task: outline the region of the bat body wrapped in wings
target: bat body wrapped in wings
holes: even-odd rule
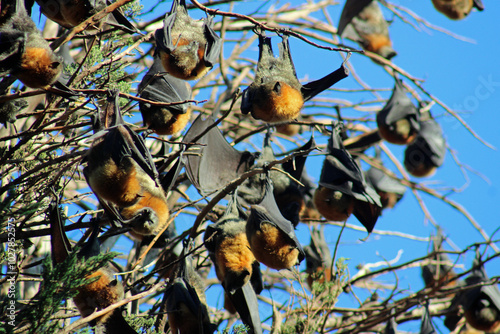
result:
[[[436,255],[431,258],[431,263],[424,266],[422,266],[422,277],[427,288],[444,286],[449,287],[457,285],[456,274],[453,269],[452,263],[446,254],[442,252],[442,247],[443,237],[438,230],[438,235],[434,237],[432,252],[436,252]]]
[[[460,20],[464,18],[469,15],[473,8],[475,8],[480,11],[484,10],[484,6],[481,0],[432,0],[434,7],[440,12],[445,15],[449,18],[455,20]]]
[[[422,317],[421,321],[420,334],[437,334],[437,332],[434,327],[431,320],[431,315],[430,317],[428,305],[427,303],[424,308],[425,308]]]
[[[261,325],[259,315],[254,311],[258,309],[256,294],[262,292],[262,280],[260,270],[260,266],[250,248],[246,232],[246,217],[239,204],[236,190],[231,196],[224,214],[216,223],[208,226],[204,236],[205,245],[215,266],[217,276],[225,291],[225,308],[231,313],[238,312],[242,321],[256,333],[261,333],[260,329]]]
[[[443,136],[443,132],[439,124],[433,118],[428,118],[428,119],[420,121],[420,130],[416,138],[412,143],[408,145],[405,151],[404,164],[407,171],[412,175],[418,177],[424,177],[433,175],[438,167],[439,167],[443,164],[446,151],[446,142]]]
[[[169,217],[169,210],[164,189],[160,185],[156,168],[150,153],[145,145],[144,140],[124,123],[118,103],[119,97],[118,91],[112,91],[109,95],[105,112],[100,111],[94,125],[95,133],[93,143],[87,155],[88,166],[83,171],[89,185],[112,220],[116,222],[130,224],[133,233],[140,235],[154,235],[164,227]]]
[[[279,45],[279,57],[275,59],[271,44],[271,38],[265,36],[263,31],[257,31],[259,38],[259,58],[253,83],[243,91],[241,110],[244,114],[251,113],[255,119],[260,119],[268,123],[273,123],[287,121],[295,119],[299,116],[304,103],[344,78],[348,76],[348,70],[343,63],[339,69],[318,80],[302,85],[298,80],[292,59],[287,35],[282,35],[282,41]]]
[[[48,18],[65,28],[70,29],[78,25],[106,7],[111,5],[111,1],[107,0],[36,0],[43,14]],[[117,8],[110,13],[106,18],[105,22],[122,30],[129,33],[136,33],[138,31],[128,19],[123,14],[121,10]]]
[[[62,71],[62,60],[52,50],[33,21],[28,15],[24,4],[24,0],[1,0],[0,27],[0,77],[11,75],[18,79],[25,85],[32,88],[47,88],[51,85],[56,82]]]
[[[216,326],[210,322],[206,302],[203,283],[199,275],[194,268],[191,255],[188,255],[183,252],[178,267],[177,277],[173,278],[173,283],[168,286],[165,292],[166,300],[166,310],[168,313],[168,320],[171,333],[183,334],[196,333],[211,334],[216,330]]]
[[[283,217],[276,203],[273,193],[272,181],[267,177],[263,200],[256,205],[252,205],[246,226],[246,233],[250,247],[256,259],[260,262],[271,268],[278,270],[285,269],[290,269],[301,262],[305,256],[303,249],[295,234],[293,223]]]
[[[205,75],[214,65],[217,61],[221,50],[222,42],[220,38],[215,32],[213,28],[213,17],[209,16],[202,21],[193,20],[188,14],[186,6],[185,0],[173,0],[170,13],[165,16],[163,28],[157,30],[155,34],[157,52],[161,58],[164,69],[171,75],[177,78],[185,80],[193,80],[198,79]]]
[[[360,44],[363,49],[372,52],[376,53],[389,60],[398,54],[392,47],[392,43],[389,36],[388,24],[384,17],[377,0],[346,0],[338,25],[337,34],[341,36],[355,41]]]
[[[368,232],[372,231],[379,216],[381,211],[381,205],[379,196],[372,187],[368,185],[360,168],[350,154],[346,151],[338,133],[337,128],[335,126],[328,143],[328,153],[325,158],[322,169],[318,188],[315,191],[313,200],[316,207],[323,217],[329,220],[338,221],[344,221],[353,213],[364,226]]]
[[[456,296],[456,300],[463,308],[465,312],[465,316],[467,323],[475,329],[489,333],[497,333],[500,329],[500,291],[497,284],[495,283],[491,285],[481,285],[465,291]],[[480,256],[479,249],[477,249],[472,272],[465,280],[466,286],[470,286],[490,281],[486,272]]]
[[[122,283],[114,277],[114,271],[110,265],[106,265],[91,273],[86,276],[87,279],[93,279],[93,281],[78,288],[78,293],[73,299],[81,315],[85,317],[91,314],[95,311],[101,310],[123,299],[124,295],[124,289]],[[53,262],[57,264],[63,262],[68,256],[71,251],[71,246],[64,230],[64,224],[59,209],[58,203],[53,203],[50,212],[50,221],[52,258]],[[115,310],[105,314],[95,320],[94,324],[106,333],[111,334],[137,334],[123,318],[120,308]],[[100,245],[98,240],[99,226],[97,221],[93,221],[93,230],[87,242],[83,245],[78,254],[79,258],[88,258],[100,254]]]
[[[382,138],[389,142],[394,144],[405,145],[411,143],[416,137],[420,128],[419,117],[419,112],[411,100],[407,95],[407,90],[403,85],[401,80],[396,78],[395,85],[391,96],[384,108],[377,113],[376,119],[379,133]]]
[[[174,77],[165,73],[159,57],[155,56],[153,64],[138,86],[140,97],[155,102],[167,103],[184,101],[191,98],[191,87],[183,80]],[[191,114],[188,104],[180,104],[169,106],[157,106],[144,102],[139,102],[139,106],[143,119],[144,125],[158,134],[163,135],[170,135],[178,132],[184,129],[190,118]]]

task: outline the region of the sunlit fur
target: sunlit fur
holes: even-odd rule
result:
[[[388,24],[384,17],[379,5],[377,1],[373,1],[365,7],[358,15],[359,16],[353,18],[352,22],[354,29],[359,36],[362,47],[367,50],[378,54],[386,59],[390,59],[396,55],[396,53],[392,47],[392,43],[389,36]]]
[[[260,226],[260,230],[256,230],[251,236],[250,241],[252,251],[258,261],[271,268],[278,270],[291,268],[298,263],[299,250],[292,245],[292,241],[280,230],[270,223],[264,222]]]
[[[120,282],[113,278],[112,271],[106,268],[102,268],[86,277],[88,279],[99,277],[96,281],[86,285],[78,289],[78,295],[73,298],[74,302],[82,316],[87,316],[94,312],[94,310],[101,310],[123,299],[124,294],[123,287]],[[106,322],[107,317],[111,315],[111,312],[99,318],[99,322]]]
[[[108,158],[108,160],[101,164],[91,171],[90,178],[90,184],[92,188],[99,196],[108,201],[112,202],[121,207],[132,205],[138,201],[140,194],[142,188],[140,184],[141,180],[138,176],[137,169],[139,166],[129,158],[123,158],[118,167],[112,158]],[[94,149],[100,150],[96,146]]]
[[[383,126],[378,128],[381,137],[385,140],[393,144],[406,145],[414,141],[418,133],[415,129],[412,129],[410,122],[406,119],[401,119],[394,123],[392,130],[389,126]]]
[[[182,114],[178,113],[173,113],[166,108],[157,108],[151,107],[148,112],[144,112],[142,113],[144,121],[148,127],[156,133],[160,135],[171,135],[181,131],[185,128],[190,119],[191,115],[191,109],[188,109],[186,113]]]
[[[164,68],[171,75],[177,78],[185,80],[195,80],[204,76],[212,67],[207,67],[203,58],[206,44],[199,44],[196,42],[190,41],[182,37],[177,45],[175,39],[173,44],[177,46],[172,52],[168,53],[162,50],[160,54]]]
[[[35,47],[31,47],[26,49],[22,56],[20,67],[14,75],[27,86],[33,88],[45,88],[47,87],[56,81],[61,71],[62,67],[61,63],[57,61],[52,52],[43,48]]]
[[[145,224],[134,226],[133,231],[142,235],[153,235],[159,233],[162,228],[164,227],[168,220],[169,216],[169,209],[162,190],[159,186],[157,195],[147,191],[142,191],[139,201],[134,205],[123,208],[121,211],[122,216],[126,219],[133,219],[139,212],[145,208],[151,208],[156,216],[151,225]]]
[[[226,237],[218,244],[215,253],[217,267],[216,268],[217,276],[224,285],[226,289],[231,290],[242,286],[248,282],[252,273],[252,264],[255,260],[254,254],[250,250],[250,246],[246,234],[242,232],[232,237]]]
[[[389,37],[385,35],[381,34],[371,34],[362,36],[366,39],[365,49],[378,54],[385,58],[390,59],[395,55],[392,47],[392,43]]]
[[[276,81],[254,88],[250,87],[250,89],[255,89],[252,111],[252,116],[257,119],[270,123],[287,121],[295,119],[299,116],[304,103],[303,97],[300,91],[283,82],[279,83],[279,89],[275,89],[276,85]]]
[[[449,18],[455,20],[460,20],[464,18],[471,12],[473,5],[473,0],[432,0],[434,7],[440,12],[445,15]]]
[[[320,186],[315,191],[313,199],[316,208],[321,215],[326,219],[332,221],[345,221],[352,213],[354,209],[354,205],[355,201],[353,197],[335,190]]]

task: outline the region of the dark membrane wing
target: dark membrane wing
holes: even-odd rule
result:
[[[337,34],[341,37],[346,27],[352,20],[355,17],[367,6],[373,1],[371,0],[346,0],[345,4],[343,9],[339,20],[339,24],[337,30]]]
[[[192,183],[202,195],[207,195],[222,188],[245,172],[253,162],[253,156],[248,152],[241,152],[232,147],[226,140],[220,131],[217,127],[213,127],[201,138],[196,142],[205,146],[199,146],[196,150],[196,154],[185,154],[185,165],[187,174]],[[190,143],[208,127],[214,124],[213,118],[209,117],[204,121],[200,115],[193,123],[183,139],[183,143]]]
[[[191,90],[190,86],[186,84],[186,81],[174,77],[166,73],[161,62],[160,58],[155,56],[153,64],[139,85],[138,90],[140,92],[140,97],[149,100],[156,102],[162,102],[167,103],[184,101],[191,98]],[[189,104],[187,103],[165,107],[171,111],[180,114],[184,114],[188,111]],[[140,102],[139,104],[141,108],[155,108],[155,106],[151,106],[146,103]]]
[[[340,68],[320,79],[310,82],[306,84],[301,87],[301,92],[305,102],[311,99],[318,94],[332,86],[349,75],[349,71],[343,62],[340,67]]]

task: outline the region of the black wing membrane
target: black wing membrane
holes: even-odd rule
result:
[[[215,126],[195,142],[200,145],[185,153],[185,166],[188,177],[192,183],[202,195],[207,195],[216,191],[222,188],[230,182],[236,179],[247,170],[254,160],[253,155],[248,152],[241,152],[232,147],[226,140],[218,128]],[[205,131],[209,126],[213,126],[214,122],[212,117],[203,120],[201,114],[193,123],[183,139],[183,143],[191,143],[194,139]]]

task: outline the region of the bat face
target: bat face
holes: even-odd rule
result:
[[[240,152],[230,145],[217,127],[213,127],[202,137],[195,142],[205,145],[189,149],[193,154],[185,154],[185,166],[188,177],[201,194],[208,195],[223,188],[230,182],[236,179],[253,165],[254,159],[254,155],[248,152]],[[208,127],[213,126],[214,122],[213,118],[209,117],[204,121],[200,115],[193,123],[182,141],[188,143],[193,142],[194,139],[205,131]],[[224,165],[219,162],[224,160]]]
[[[328,144],[328,154],[324,161],[320,177],[319,185],[314,194],[314,203],[318,211],[327,219],[339,221],[345,221],[352,212],[370,233],[380,214],[381,207],[380,198],[372,187],[368,185],[361,170],[350,154],[346,151],[336,129],[334,128]]]
[[[367,180],[373,187],[377,192],[380,197],[382,208],[393,208],[398,201],[402,198],[407,188],[399,182],[394,179],[390,177],[379,169],[372,167],[366,172],[366,176]]]
[[[389,34],[387,21],[384,18],[377,1],[365,0],[360,1],[354,0],[347,0],[341,15],[337,33],[341,36],[356,41],[366,50],[376,53],[389,60],[397,54],[393,49]]]
[[[91,1],[87,0],[36,0],[43,14],[51,20],[68,29],[73,28],[103,9],[110,4],[108,1],[100,0]],[[128,33],[135,33],[139,31],[128,21],[119,8],[111,12],[106,18],[106,23],[119,28]],[[91,29],[91,27],[87,27],[87,29]]]
[[[62,60],[56,56],[37,28],[35,24],[28,15],[24,6],[24,1],[20,0],[16,0],[11,7],[7,6],[6,10],[1,14],[0,21],[0,39],[2,52],[0,55],[0,71],[4,74],[12,74],[25,85],[32,88],[46,88],[55,82],[61,73],[62,69]]]
[[[271,268],[278,270],[285,269],[291,269],[294,265],[298,264],[304,259],[305,255],[301,245],[296,236],[294,230],[292,223],[284,218],[281,214],[274,199],[272,185],[268,179],[266,186],[264,197],[259,205],[253,205],[246,225],[246,232],[250,247],[256,259],[260,262]]]
[[[202,22],[196,21],[190,18],[187,12],[185,0],[174,0],[169,14],[165,16],[163,28],[156,31],[155,36],[158,51],[162,61],[163,66],[168,73],[177,78],[185,80],[193,80],[198,79],[205,75],[213,66],[219,57],[222,42],[213,29],[213,17],[208,17]]]
[[[149,235],[156,234],[166,224],[169,217],[169,211],[164,190],[159,183],[158,174],[150,153],[146,147],[142,138],[124,124],[118,105],[118,91],[110,93],[106,112],[98,114],[101,119],[94,125],[97,132],[92,146],[87,155],[88,165],[83,171],[90,186],[112,220],[130,224],[134,233],[141,235]]]
[[[474,6],[481,12],[484,8],[482,1],[474,0],[432,0],[434,7],[441,13],[445,15],[449,18],[455,20],[460,20],[468,16]]]
[[[383,109],[377,113],[377,118],[376,118],[380,136],[387,141],[394,144],[405,145],[411,143],[415,138],[420,128],[419,119],[419,114],[416,108],[406,94],[407,92],[406,88],[402,85],[402,81],[396,78],[395,86],[391,97]]]
[[[138,89],[140,93],[140,97],[155,102],[160,102],[167,103],[184,101],[191,98],[191,88],[184,80],[178,79],[164,72],[160,57],[155,56],[153,65],[144,77],[139,85]],[[143,118],[144,124],[156,133],[162,135],[168,135],[176,133],[184,129],[190,119],[191,113],[188,104],[182,104],[164,107],[155,106],[148,103],[139,102],[139,107]]]
[[[414,142],[407,146],[405,152],[404,165],[407,171],[414,176],[419,177],[427,177],[433,175],[438,167],[440,167],[443,163],[446,150],[446,143],[443,137],[443,133],[441,128],[437,122],[431,118],[420,122],[421,126],[420,132]]]
[[[244,114],[251,113],[255,119],[260,119],[268,123],[274,123],[288,121],[295,119],[299,116],[304,103],[305,102],[342,79],[348,76],[348,70],[342,65],[341,68],[318,80],[302,85],[298,81],[291,55],[287,35],[282,35],[282,41],[279,45],[279,57],[275,58],[273,54],[271,43],[271,38],[265,36],[263,31],[257,31],[259,38],[259,59],[254,81],[243,93],[242,99],[241,110]]]

